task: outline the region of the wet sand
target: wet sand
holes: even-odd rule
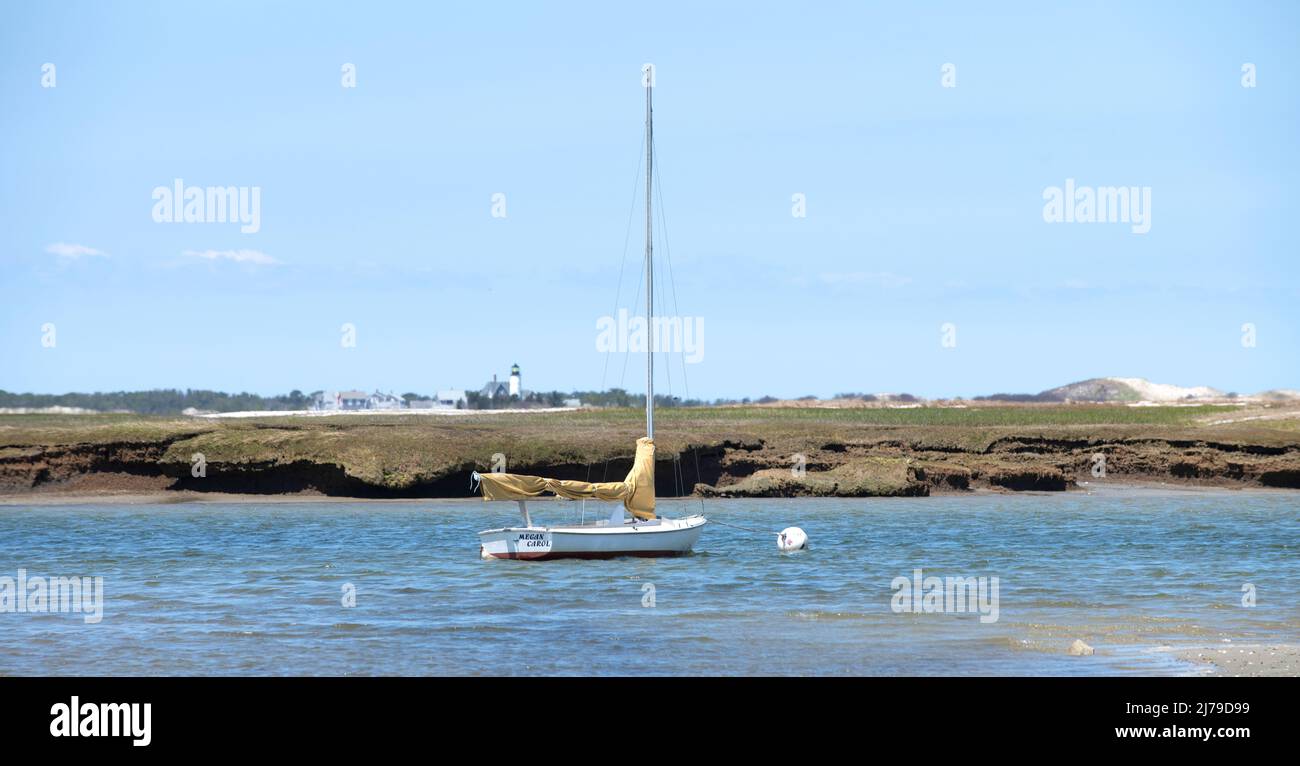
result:
[[[1232,644],[1219,647],[1176,651],[1177,656],[1181,659],[1194,663],[1204,669],[1207,675],[1243,677],[1291,677],[1300,676],[1300,644]]]
[[[157,483],[133,477],[126,481],[103,481],[103,477],[90,477],[59,487],[47,487],[25,491],[0,493],[0,506],[49,506],[53,505],[215,503],[401,503],[418,502],[420,498],[360,498],[327,495],[312,491],[279,494],[212,492],[160,489]],[[1259,494],[1295,494],[1295,490],[1263,487],[1181,485],[1149,480],[1135,480],[1088,485],[1084,482],[1067,492],[1071,494],[1094,494],[1106,496],[1146,496],[1220,494],[1248,495]],[[958,492],[935,492],[936,497],[995,495],[1055,496],[1058,492],[1014,491],[998,488],[976,488]],[[438,498],[439,502],[461,500],[481,502],[480,497],[468,495],[463,498]],[[529,502],[562,501],[549,497],[542,497]]]

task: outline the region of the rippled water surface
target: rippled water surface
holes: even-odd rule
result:
[[[1295,642],[1300,636],[1300,494],[1115,490],[1095,494],[987,495],[906,499],[709,500],[703,510],[717,521],[768,531],[798,524],[810,534],[812,549],[788,556],[776,552],[774,538],[711,523],[693,555],[676,559],[542,562],[480,561],[476,531],[516,520],[513,506],[472,501],[232,503],[154,505],[0,506],[0,577],[103,576],[103,619],[87,625],[80,614],[0,612],[0,674],[1140,674],[1197,672],[1158,648],[1220,646],[1228,642]],[[895,613],[890,582],[919,568],[928,576],[998,577],[998,620],[983,624],[976,613]],[[569,521],[577,504],[535,503],[534,520]],[[1097,648],[1093,657],[1068,657],[1064,649],[1077,637]],[[699,509],[699,501],[661,501],[661,511],[673,515]],[[1255,586],[1257,606],[1242,607],[1244,584]],[[355,608],[341,606],[347,584],[355,586]]]

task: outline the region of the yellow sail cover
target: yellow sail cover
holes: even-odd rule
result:
[[[652,439],[643,436],[637,440],[636,454],[632,468],[624,481],[591,483],[571,480],[561,480],[535,476],[499,473],[479,474],[480,487],[484,500],[522,500],[549,492],[568,499],[622,500],[626,510],[636,518],[646,520],[655,519],[654,462],[655,447]]]

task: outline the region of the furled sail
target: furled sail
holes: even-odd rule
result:
[[[568,499],[622,500],[626,510],[637,519],[655,519],[654,463],[654,442],[649,437],[638,438],[634,463],[627,477],[622,482],[605,482],[593,483],[570,480],[561,480],[535,476],[499,473],[476,474],[484,500],[522,500],[549,492]]]

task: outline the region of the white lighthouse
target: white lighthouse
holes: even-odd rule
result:
[[[521,396],[521,378],[519,364],[512,365],[509,381],[509,395],[515,397]]]

